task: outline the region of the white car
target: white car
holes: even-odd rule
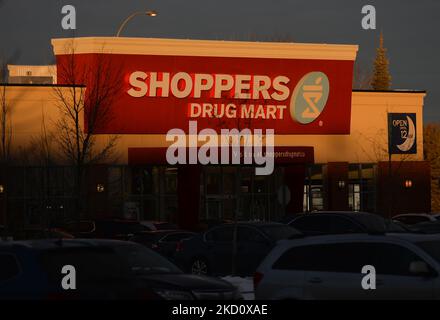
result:
[[[336,299],[440,299],[440,235],[428,235],[404,233],[397,234],[375,235],[359,234],[307,237],[300,239],[281,241],[269,254],[258,267],[254,277],[255,299],[266,300],[315,299],[319,300]],[[373,266],[375,270],[375,280],[372,273],[362,273],[363,266]],[[371,285],[374,279],[375,289],[364,290],[365,281]]]

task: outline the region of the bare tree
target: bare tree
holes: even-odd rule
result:
[[[0,81],[1,85],[0,92],[0,152],[1,162],[5,163],[9,162],[11,154],[10,153],[11,148],[12,130],[11,120],[10,118],[11,108],[7,100],[7,84],[6,86],[7,78],[7,65],[6,60],[0,60]]]
[[[7,167],[11,159],[12,124],[11,118],[12,106],[8,101],[7,92],[7,65],[19,57],[20,53],[17,49],[8,58],[0,57],[0,164],[5,173],[8,171]],[[2,208],[4,219],[3,223],[8,228],[9,221],[7,209],[8,205],[8,189],[3,195],[3,208]],[[0,7],[2,4],[0,1]],[[8,183],[6,180],[4,183]]]
[[[371,69],[364,67],[359,64],[359,62],[356,62],[354,66],[353,75],[353,89],[367,90],[371,89],[371,80],[373,76]]]
[[[424,135],[423,139],[424,143],[424,159],[430,163],[431,171],[431,208],[434,213],[440,211],[440,123],[428,123],[424,128]]]
[[[108,135],[106,141],[99,143],[96,135],[100,133],[113,121],[112,105],[121,89],[121,85],[120,69],[114,65],[110,65],[110,61],[107,56],[100,54],[85,61],[80,61],[81,57],[76,56],[73,45],[69,49],[65,62],[58,65],[58,83],[68,86],[55,86],[54,91],[58,101],[60,116],[56,124],[58,145],[61,154],[67,163],[74,167],[74,179],[75,207],[77,218],[80,218],[83,210],[83,191],[85,170],[89,165],[109,161],[113,155],[118,137],[114,135]]]
[[[390,153],[389,148],[389,136],[388,129],[380,129],[376,131],[375,135],[369,136],[359,133],[359,137],[366,141],[365,146],[361,143],[359,143],[360,149],[370,158],[372,163],[378,163],[382,161],[388,164],[385,194],[387,201],[387,210],[386,214],[389,219],[395,214],[394,210],[395,210],[394,204],[396,200],[396,180],[399,176],[405,162],[411,160],[413,155],[409,154],[402,154],[396,155],[397,159],[392,158],[393,154]]]

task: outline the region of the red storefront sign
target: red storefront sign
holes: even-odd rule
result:
[[[223,128],[275,129],[275,134],[350,134],[352,80],[353,60],[328,60],[193,56],[148,55],[95,53],[74,54],[77,70],[93,65],[93,61],[107,60],[111,69],[105,72],[117,72],[120,83],[120,89],[111,106],[112,114],[111,120],[100,126],[95,133],[108,134],[166,134],[171,128],[187,129],[189,121],[197,121],[199,129],[212,128],[219,132]],[[63,77],[60,73],[69,63],[71,55],[57,55],[58,77],[59,83],[63,83]],[[89,77],[83,81],[89,88],[96,82]]]
[[[300,163],[298,164],[310,163],[314,163],[314,147],[275,147],[273,152],[274,164],[285,164]],[[167,148],[128,148],[128,163],[131,165],[143,165],[147,163],[149,164],[162,165],[167,164],[166,154]],[[187,154],[191,151],[187,147]],[[231,148],[229,154],[233,154]],[[241,152],[243,155],[243,148],[241,148]],[[241,161],[242,165],[243,161]]]

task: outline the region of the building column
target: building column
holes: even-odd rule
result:
[[[286,214],[301,213],[304,211],[303,205],[304,197],[304,190],[305,172],[306,168],[305,164],[296,164],[292,165],[289,165],[284,168],[284,183],[289,189],[291,198],[289,203],[287,205],[285,210]]]
[[[325,209],[331,211],[349,211],[348,194],[348,188],[349,178],[348,180],[349,164],[346,162],[330,162],[324,166],[324,179],[325,201]]]
[[[178,167],[178,179],[177,183],[178,203],[178,224],[181,228],[188,229],[193,229],[197,226],[199,219],[200,196],[201,166],[197,165],[183,165]]]
[[[391,162],[378,162],[377,192],[377,213],[387,217],[391,217],[397,214],[412,213],[430,213],[431,209],[431,174],[429,162],[425,161],[395,161]],[[391,166],[391,174],[389,169]]]

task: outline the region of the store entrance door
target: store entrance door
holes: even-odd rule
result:
[[[203,168],[201,192],[201,201],[200,220],[254,220],[267,221],[274,220],[284,212],[282,205],[278,200],[278,194],[279,186],[283,185],[284,167],[275,168],[274,174],[267,176],[255,176],[255,167],[211,166]]]

